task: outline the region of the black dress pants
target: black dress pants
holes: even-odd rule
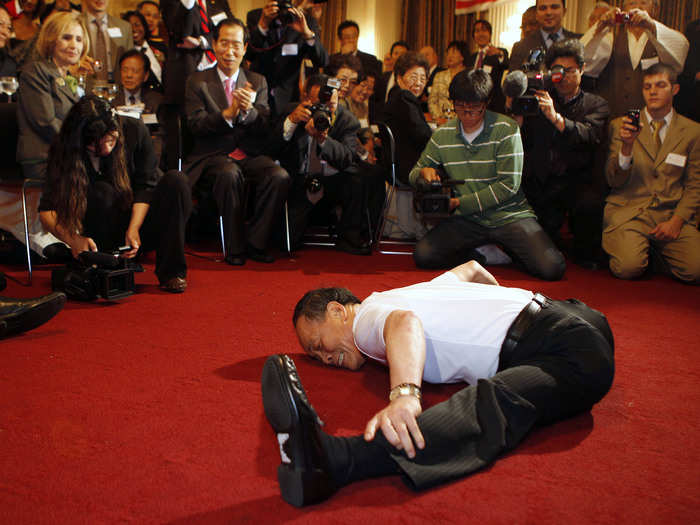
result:
[[[265,250],[274,227],[288,195],[290,183],[290,178],[286,171],[267,156],[250,157],[237,161],[222,155],[215,155],[205,160],[202,174],[195,186],[195,193],[212,195],[219,213],[223,218],[226,255],[238,255],[246,253],[246,242],[259,250]],[[248,222],[247,240],[244,232],[246,209],[246,184],[254,190],[253,209]]]
[[[614,346],[612,334],[604,315],[575,300],[548,301],[510,354],[500,356],[499,370],[495,376],[464,388],[445,401],[426,410],[417,419],[426,443],[424,450],[416,449],[416,458],[410,459],[387,442],[380,431],[374,439],[394,460],[407,483],[414,488],[421,489],[465,476],[488,465],[503,453],[515,447],[535,425],[547,424],[587,411],[607,393],[612,384],[614,373]]]
[[[191,194],[187,177],[177,170],[170,170],[160,179],[152,194],[149,209],[139,232],[142,244],[140,253],[156,249],[156,267],[155,272],[161,284],[174,277],[186,277],[186,265],[184,249],[185,239],[185,226],[192,207]],[[85,235],[92,238],[100,251],[111,251],[125,244],[125,235],[131,216],[131,208],[124,209],[119,204],[114,186],[110,182],[100,181],[90,185],[88,190],[87,207],[84,222]]]

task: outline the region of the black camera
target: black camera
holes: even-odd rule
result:
[[[323,187],[323,185],[319,177],[308,173],[305,177],[304,182],[305,189],[311,194],[315,194],[321,191]]]
[[[331,125],[331,110],[329,104],[334,90],[340,89],[341,83],[337,78],[328,78],[325,84],[320,87],[318,96],[320,101],[307,108],[312,113],[311,118],[315,129],[321,133],[329,129]]]
[[[127,260],[120,257],[120,254],[130,250],[130,247],[123,247],[111,253],[97,252],[82,252],[76,260],[63,267],[54,269],[52,273],[52,290],[65,292],[68,298],[77,300],[90,301],[99,298],[109,300],[120,299],[132,295],[134,291],[134,269],[129,267]]]
[[[526,78],[526,85],[524,94],[518,97],[514,98],[511,109],[514,114],[521,115],[530,116],[538,114],[539,110],[539,103],[535,95],[535,91],[541,90],[548,91],[557,84],[563,80],[565,72],[563,66],[555,66],[550,70],[544,70],[544,63],[545,50],[541,48],[531,50],[528,58],[521,68]]]
[[[640,109],[631,109],[626,112],[626,116],[633,121],[632,122],[632,123],[636,128],[638,131],[640,128],[640,116],[641,112]]]
[[[440,178],[439,180],[427,181],[423,177],[419,177],[416,182],[416,188],[414,196],[414,206],[417,212],[422,214],[424,220],[429,220],[442,219],[450,216],[451,212],[450,207],[450,200],[454,193],[454,188],[458,185],[464,184],[464,181],[455,180],[450,178],[443,169],[439,168],[436,171]]]
[[[278,0],[279,18],[282,23],[286,25],[295,21],[295,17],[290,11],[291,8],[295,7],[290,0]],[[329,0],[313,0],[312,3],[315,4],[320,4],[325,3]]]

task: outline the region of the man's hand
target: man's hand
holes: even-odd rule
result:
[[[381,429],[386,440],[399,450],[404,450],[409,459],[415,457],[414,443],[420,449],[425,448],[425,441],[419,427],[416,419],[422,411],[420,401],[413,395],[399,396],[383,409],[372,417],[366,426],[364,438],[367,442],[374,439],[377,429]]]
[[[200,40],[192,36],[188,36],[183,39],[183,41],[177,44],[177,48],[188,49],[194,49],[199,48],[201,44]]]
[[[237,100],[238,105],[238,109],[242,111],[249,111],[253,106],[253,97],[255,96],[255,92],[252,88],[253,86],[248,82],[246,82],[245,86],[237,89],[232,92],[232,97]]]
[[[437,181],[441,180],[437,172],[434,168],[429,167],[421,168],[420,173],[421,177],[428,182]]]
[[[311,104],[308,102],[301,102],[288,117],[291,122],[295,124],[299,124],[307,121],[311,118],[311,113],[308,108]]]
[[[95,252],[98,251],[97,245],[92,238],[86,237],[79,235],[74,236],[69,244],[71,249],[72,256],[77,259],[80,253],[87,251]]]
[[[554,103],[550,95],[547,91],[541,90],[537,90],[535,94],[539,104],[539,107],[544,116],[553,123],[558,119],[557,114],[554,108]]]
[[[677,239],[679,237],[684,221],[683,219],[675,215],[674,214],[670,220],[659,223],[653,230],[650,231],[650,235],[654,236],[657,240],[668,241]]]
[[[262,9],[262,14],[258,24],[265,30],[268,30],[270,24],[279,14],[279,7],[277,2],[273,0],[267,3]]]
[[[222,111],[223,118],[227,120],[231,120],[235,119],[238,114],[240,109],[239,105],[239,101],[238,97],[232,96],[232,100],[230,106]]]
[[[129,259],[135,257],[141,244],[139,230],[132,228],[128,228],[125,235],[125,245],[131,246],[131,250],[120,255],[122,256],[120,257]]]
[[[459,207],[460,203],[459,199],[457,198],[450,198],[449,205],[449,210],[452,211]]]
[[[647,11],[638,8],[634,8],[629,11],[630,20],[629,22],[630,26],[636,26],[643,29],[648,30],[653,34],[656,35],[656,26],[652,18]]]
[[[611,27],[615,25],[615,19],[618,13],[623,13],[619,8],[611,8],[599,18],[596,26],[595,35],[599,34],[607,27]]]
[[[306,123],[305,128],[306,132],[313,138],[321,145],[326,139],[328,135],[328,129],[322,132],[317,130],[314,125],[313,119],[309,119]]]
[[[289,24],[290,27],[298,32],[302,35],[305,40],[309,40],[315,37],[313,32],[309,27],[305,16],[302,10],[298,8],[292,8],[288,10],[294,17],[294,21]]]
[[[641,121],[639,129],[635,126],[631,118],[624,116],[622,122],[619,135],[623,143],[621,150],[622,154],[628,156],[632,154],[632,147],[640,132],[642,126]]]

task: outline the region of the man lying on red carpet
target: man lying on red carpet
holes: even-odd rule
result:
[[[345,288],[327,288],[308,291],[295,307],[293,319],[299,340],[306,353],[328,365],[358,370],[368,357],[389,365],[389,404],[370,419],[363,436],[335,437],[320,430],[322,423],[308,400],[292,360],[286,355],[270,356],[264,366],[262,376],[263,403],[267,419],[277,434],[282,460],[277,473],[283,499],[297,507],[322,501],[346,484],[368,478],[401,474],[410,487],[421,489],[464,476],[486,466],[519,443],[534,425],[550,423],[588,410],[609,391],[614,376],[613,337],[605,317],[577,300],[557,301],[529,291],[499,286],[495,278],[473,260],[426,282],[370,295],[362,303]],[[421,412],[421,381],[436,383],[469,383],[449,399]]]

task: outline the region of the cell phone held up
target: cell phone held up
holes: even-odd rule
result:
[[[632,121],[632,125],[636,126],[636,130],[640,130],[640,109],[631,109],[626,112],[627,119],[628,118]]]

